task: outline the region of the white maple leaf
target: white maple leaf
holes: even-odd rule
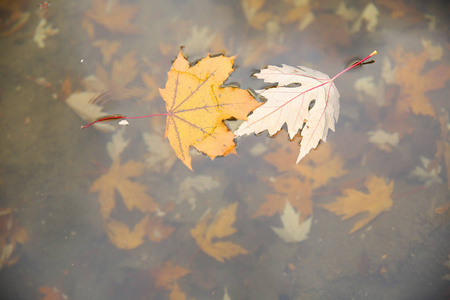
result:
[[[392,151],[392,148],[397,146],[399,142],[399,135],[397,132],[393,133],[388,133],[381,129],[379,129],[375,131],[371,131],[367,133],[369,137],[369,142],[370,142],[376,145],[381,150],[388,152]]]
[[[52,24],[48,24],[46,19],[42,18],[38,24],[38,25],[35,30],[35,33],[33,39],[37,44],[39,48],[45,48],[45,44],[44,41],[47,37],[52,36],[58,34],[60,30],[58,28],[54,28]]]
[[[356,20],[353,24],[352,27],[351,32],[354,33],[360,31],[361,27],[363,21],[366,21],[366,30],[369,32],[375,32],[375,29],[378,23],[378,20],[379,12],[377,8],[373,3],[369,3],[364,9],[360,16]]]
[[[295,212],[292,206],[289,201],[286,201],[285,209],[281,218],[283,228],[272,227],[273,231],[281,238],[288,243],[296,242],[300,242],[307,239],[309,234],[312,222],[312,217],[303,222],[304,223],[299,224],[299,219],[300,215]]]
[[[286,122],[290,139],[292,139],[301,128],[302,139],[300,145],[300,153],[297,159],[297,164],[312,148],[316,148],[320,140],[326,141],[328,129],[335,130],[335,125],[339,116],[339,93],[332,80],[329,76],[323,73],[303,66],[295,67],[284,65],[282,67],[270,66],[254,76],[270,83],[278,83],[277,87],[255,91],[267,99],[267,102],[255,110],[244,123],[242,123],[235,133],[236,137],[252,133],[259,133],[267,129],[270,136],[278,132]]]
[[[428,158],[422,156],[420,157],[423,167],[418,166],[410,173],[409,177],[413,178],[417,178],[421,181],[424,182],[425,186],[431,186],[434,184],[438,184],[442,183],[442,179],[439,176],[439,175],[441,171],[441,167],[439,166],[430,170],[428,170],[428,168],[431,162]]]
[[[358,14],[357,10],[352,7],[347,7],[345,3],[343,2],[341,2],[338,7],[335,13],[340,16],[345,20],[348,21],[352,21],[356,18]]]

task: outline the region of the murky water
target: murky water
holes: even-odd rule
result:
[[[450,295],[449,191],[450,131],[448,114],[450,85],[448,4],[444,1],[382,1],[369,2],[309,1],[124,1],[112,0],[35,2],[26,0],[1,4],[0,169],[1,299],[97,299],[448,299]],[[164,137],[166,116],[129,120],[130,126],[121,126],[115,121],[101,123],[103,131],[93,128],[79,129],[105,113],[132,116],[167,113],[158,89],[166,87],[167,73],[181,48],[192,64],[211,53],[235,56],[236,69],[226,83],[237,82],[242,89],[261,89],[268,85],[251,75],[266,65],[305,66],[333,76],[350,64],[377,50],[374,62],[346,73],[334,81],[340,93],[340,116],[334,132],[296,166],[299,138],[289,141],[284,131],[271,138],[265,133],[237,138],[237,154],[213,159],[191,150],[193,172],[184,165]],[[298,234],[274,232],[284,226],[293,226]],[[294,207],[286,224],[286,203]],[[283,233],[300,241],[284,242]],[[236,128],[236,121],[230,121],[229,128]]]

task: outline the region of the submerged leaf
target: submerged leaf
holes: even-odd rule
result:
[[[300,215],[294,211],[292,206],[288,200],[286,203],[284,210],[283,215],[281,215],[281,219],[283,226],[282,228],[272,227],[273,231],[281,238],[288,243],[296,242],[300,242],[307,239],[309,234],[312,222],[312,217],[303,222],[304,223],[299,224]]]
[[[442,63],[431,69],[425,71],[427,61],[433,58],[432,50],[429,46],[425,46],[425,50],[418,54],[411,52],[404,51],[400,46],[392,55],[396,63],[395,76],[395,81],[400,87],[400,93],[396,108],[397,114],[403,114],[407,113],[411,110],[415,115],[420,114],[424,115],[435,116],[435,111],[427,94],[428,91],[444,88],[447,81],[450,80],[450,66]]]
[[[113,163],[107,173],[103,175],[94,182],[90,188],[89,192],[99,192],[99,201],[101,205],[102,218],[106,219],[115,207],[115,192],[118,191],[121,196],[124,203],[129,210],[131,210],[135,207],[142,212],[152,212],[156,210],[158,206],[154,201],[152,197],[147,194],[147,187],[137,182],[131,181],[130,178],[139,177],[144,170],[144,166],[142,163],[131,160],[122,165],[118,157]]]
[[[155,287],[159,288],[163,288],[168,290],[173,289],[174,284],[176,284],[176,280],[187,275],[192,272],[189,270],[173,264],[173,261],[166,261],[162,266],[158,267],[154,273],[156,277]]]
[[[394,182],[390,181],[387,185],[385,178],[381,177],[372,176],[366,179],[365,185],[370,193],[367,194],[354,189],[343,189],[343,197],[338,197],[334,203],[319,205],[330,211],[342,216],[342,220],[345,220],[364,212],[369,212],[366,216],[355,223],[350,233],[352,233],[360,229],[366,225],[382,212],[390,209],[393,203],[391,196],[394,186]]]
[[[207,227],[207,223],[210,218],[209,214],[198,222],[195,228],[191,229],[191,234],[194,238],[201,249],[207,254],[219,261],[224,263],[224,259],[229,259],[239,254],[247,254],[247,250],[240,246],[231,242],[213,242],[213,239],[222,238],[231,235],[237,231],[232,225],[236,219],[237,202],[221,210],[217,213],[213,221]]]
[[[131,249],[135,248],[139,246],[144,242],[144,238],[146,234],[146,228],[148,221],[149,217],[148,215],[143,218],[134,226],[133,230],[130,230],[125,224],[120,222],[113,219],[107,219],[104,223],[104,228],[107,233],[110,240],[114,245],[120,249]]]

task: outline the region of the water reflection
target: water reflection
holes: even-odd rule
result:
[[[7,299],[62,298],[79,299],[358,299],[445,299],[449,294],[448,197],[450,157],[448,102],[448,4],[439,2],[381,1],[370,2],[250,1],[132,1],[104,0],[38,3],[26,0],[0,4],[2,57],[0,178],[1,192],[0,230],[2,295]],[[339,121],[327,140],[297,164],[299,135],[290,142],[284,130],[270,139],[266,133],[238,138],[237,154],[213,159],[191,150],[193,173],[178,159],[165,135],[165,116],[129,121],[129,127],[102,121],[96,128],[78,129],[92,121],[109,114],[136,116],[167,113],[158,89],[166,86],[167,74],[182,44],[190,63],[204,58],[208,53],[234,55],[237,68],[226,82],[238,82],[243,89],[262,89],[267,84],[251,75],[266,65],[301,65],[335,76],[355,56],[364,57],[376,49],[375,63],[345,74],[334,82],[341,93]],[[228,127],[236,129],[236,121],[227,122]]]

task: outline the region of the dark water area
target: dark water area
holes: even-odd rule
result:
[[[0,299],[429,299],[450,299],[450,126],[449,119],[450,69],[450,7],[447,1],[323,1],[291,0],[193,1],[94,0],[45,2],[23,0],[0,3]],[[212,159],[193,148],[178,156],[166,135],[166,100],[161,94],[180,49],[192,66],[201,64],[204,57],[234,57],[234,69],[223,85],[256,91],[273,85],[251,75],[270,65],[304,66],[332,76],[376,50],[373,63],[354,68],[333,81],[340,94],[339,120],[323,141],[297,164],[301,132],[289,140],[286,127],[272,138],[266,132],[235,137],[236,152]],[[80,130],[81,126],[113,113],[129,117],[164,114],[149,118],[127,120],[129,126],[119,126],[119,120],[105,122]],[[243,122],[232,119],[224,122],[233,132]],[[192,156],[192,170],[181,160],[180,156]],[[323,96],[310,109],[319,108]]]

